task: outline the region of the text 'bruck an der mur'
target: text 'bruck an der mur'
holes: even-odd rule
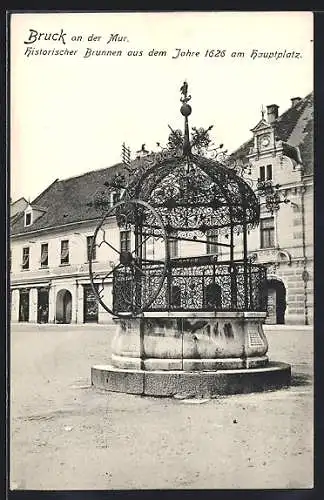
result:
[[[62,29],[53,33],[45,32],[45,33],[30,29],[29,36],[25,39],[24,44],[26,45],[24,53],[26,57],[39,56],[76,56],[86,59],[92,59],[98,57],[130,57],[139,58],[145,56],[152,58],[158,57],[169,58],[174,60],[203,58],[216,60],[228,57],[235,59],[241,59],[248,58],[253,60],[266,59],[278,60],[283,59],[299,59],[302,57],[301,53],[295,50],[287,48],[272,50],[268,50],[256,48],[245,50],[231,50],[224,48],[212,48],[196,49],[176,47],[171,49],[145,48],[132,48],[128,45],[127,49],[118,47],[122,44],[129,44],[129,40],[127,36],[119,33],[112,33],[105,37],[101,35],[90,34],[86,36],[82,35],[74,35],[70,36]],[[46,41],[55,42],[55,48],[40,47],[38,44]],[[94,44],[98,47],[98,43],[103,43],[111,45],[117,44],[117,48],[94,48]],[[85,42],[89,46],[74,48],[77,42],[82,44]],[[71,44],[68,48],[65,46]]]

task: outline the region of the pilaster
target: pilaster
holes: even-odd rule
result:
[[[11,299],[11,321],[14,322],[18,322],[19,320],[19,300],[20,294],[19,289],[14,289],[12,290]]]
[[[29,322],[32,323],[37,323],[37,317],[38,297],[38,292],[37,288],[32,288],[30,289],[29,302]]]
[[[48,322],[51,323],[55,323],[55,315],[56,295],[56,289],[55,285],[51,285],[49,289],[49,313]]]

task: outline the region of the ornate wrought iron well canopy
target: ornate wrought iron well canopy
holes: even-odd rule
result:
[[[247,232],[259,223],[260,211],[259,200],[250,186],[231,166],[226,157],[216,153],[216,159],[202,154],[210,146],[209,129],[194,129],[190,140],[188,120],[191,110],[189,103],[188,86],[185,81],[181,89],[181,112],[184,117],[184,134],[179,130],[171,130],[167,147],[156,153],[149,153],[142,145],[142,154],[133,162],[129,162],[129,155],[124,155],[124,171],[119,173],[106,185],[112,190],[123,190],[123,195],[120,202],[108,210],[95,232],[93,247],[105,244],[118,253],[119,263],[100,280],[103,292],[106,280],[113,278],[113,311],[107,307],[95,285],[98,281],[92,271],[92,263],[90,259],[90,274],[93,287],[101,304],[112,314],[127,313],[134,315],[151,310],[173,311],[178,310],[236,310],[259,311],[265,308],[262,287],[266,276],[264,268],[250,262],[247,256]],[[170,259],[169,242],[175,239],[209,243],[210,230],[229,238],[228,242],[219,244],[229,248],[229,260],[220,262],[213,255],[184,259]],[[119,226],[134,231],[134,250],[119,251],[108,241],[103,226],[110,216],[115,216]],[[143,251],[144,245],[150,238],[161,238],[164,242],[164,255],[157,260],[147,259]],[[243,236],[243,259],[234,261],[234,232]],[[97,241],[102,232],[102,241]]]

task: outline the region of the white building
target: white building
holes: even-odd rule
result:
[[[252,130],[253,138],[238,149],[233,156],[252,168],[250,176],[256,186],[257,178],[263,181],[272,180],[273,184],[280,186],[278,191],[281,201],[286,199],[287,203],[280,203],[280,209],[272,214],[267,209],[265,205],[261,203],[261,219],[259,229],[251,232],[248,242],[248,247],[256,262],[266,264],[268,268],[268,323],[312,324],[313,320],[313,154],[313,95],[311,94],[302,99],[292,97],[290,108],[280,116],[277,105],[267,105],[267,113]]]

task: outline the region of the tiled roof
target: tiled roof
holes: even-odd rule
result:
[[[24,212],[21,211],[16,213],[10,217],[10,223],[13,224],[22,216]]]
[[[10,207],[10,213],[11,221],[16,220],[19,216],[24,210],[27,206],[28,205],[28,201],[23,197],[22,197],[17,200],[13,202],[11,202]]]
[[[47,211],[30,226],[24,228],[24,218],[22,214],[12,225],[11,234],[13,235],[23,233],[28,233],[40,229],[54,227],[70,223],[99,218],[100,214],[95,208],[88,205],[93,199],[94,194],[100,190],[105,191],[104,183],[113,175],[121,169],[121,163],[113,166],[106,168],[89,172],[85,174],[60,181],[56,180],[31,203],[31,206],[36,209],[40,208]]]
[[[304,168],[304,175],[309,175],[313,173],[313,93],[311,93],[299,101],[295,106],[291,107],[276,119],[272,124],[275,130],[275,136],[280,140],[286,142],[291,146],[299,147]],[[245,160],[250,149],[253,145],[253,137],[246,142],[232,154],[232,158]]]

